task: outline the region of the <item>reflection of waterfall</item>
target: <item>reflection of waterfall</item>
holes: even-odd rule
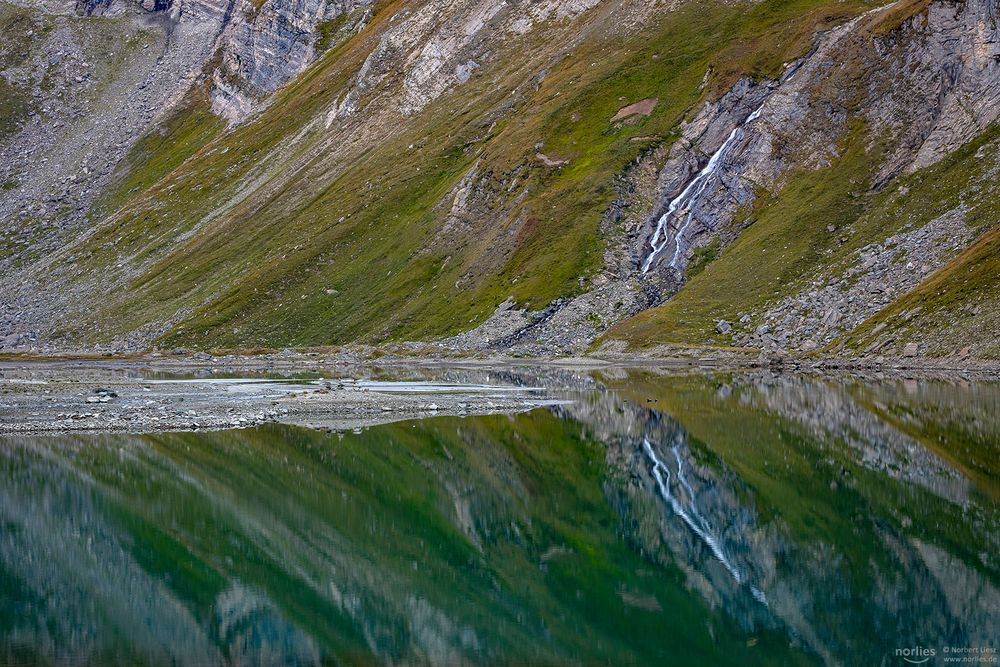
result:
[[[673,510],[709,548],[718,561],[728,570],[738,584],[744,583],[745,577],[727,556],[709,521],[702,515],[697,505],[695,493],[683,474],[683,463],[677,446],[672,448],[676,465],[676,477],[681,487],[688,497],[688,502],[686,506],[670,489],[672,474],[666,463],[658,457],[648,439],[644,439],[643,443],[645,451],[653,465],[652,471],[661,495]],[[751,584],[750,589],[755,599],[766,605],[767,601],[764,593]]]
[[[653,263],[667,245],[667,234],[668,224],[678,210],[686,214],[683,222],[674,235],[674,251],[670,263],[671,267],[677,269],[681,251],[681,240],[693,221],[696,208],[700,202],[700,198],[706,189],[710,179],[715,173],[733,143],[744,135],[742,129],[760,116],[763,108],[762,104],[754,112],[749,115],[743,125],[735,127],[719,148],[710,158],[707,164],[683,190],[680,194],[669,203],[668,210],[660,217],[655,231],[650,241],[651,251],[642,268],[642,273],[648,273]]]

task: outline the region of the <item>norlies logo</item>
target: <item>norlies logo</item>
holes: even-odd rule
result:
[[[927,662],[937,654],[937,649],[931,648],[917,647],[908,648],[899,648],[895,649],[895,655],[902,658],[906,661],[912,664],[922,664]]]

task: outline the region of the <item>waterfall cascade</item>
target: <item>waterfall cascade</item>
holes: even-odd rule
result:
[[[701,198],[711,179],[723,164],[730,148],[736,141],[744,136],[743,128],[759,118],[763,109],[763,102],[741,125],[734,128],[719,148],[713,153],[708,162],[682,192],[669,203],[667,211],[658,220],[657,227],[650,241],[651,249],[642,267],[642,274],[648,273],[668,243],[668,229],[678,210],[683,216],[683,222],[674,234],[674,250],[669,266],[675,269],[679,269],[678,263],[681,255],[681,241],[691,225]]]

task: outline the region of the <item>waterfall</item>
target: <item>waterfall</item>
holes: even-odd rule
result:
[[[658,220],[657,227],[650,241],[651,251],[643,265],[642,273],[648,273],[653,263],[667,245],[667,235],[668,225],[674,214],[679,210],[686,213],[684,220],[674,236],[674,251],[670,263],[671,267],[677,269],[681,253],[681,240],[692,223],[697,205],[711,178],[716,172],[732,144],[743,136],[743,128],[757,119],[762,114],[763,103],[747,117],[743,124],[734,128],[723,143],[710,158],[708,162],[682,192],[669,203],[668,209]]]

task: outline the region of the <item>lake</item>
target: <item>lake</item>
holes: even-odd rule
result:
[[[616,370],[596,376],[552,405],[513,415],[431,417],[339,432],[278,424],[217,432],[3,436],[0,443],[0,664],[295,665],[341,664],[630,665],[682,664],[899,665],[960,654],[995,664],[1000,615],[1000,383],[964,380],[840,379],[761,374],[676,375]]]

